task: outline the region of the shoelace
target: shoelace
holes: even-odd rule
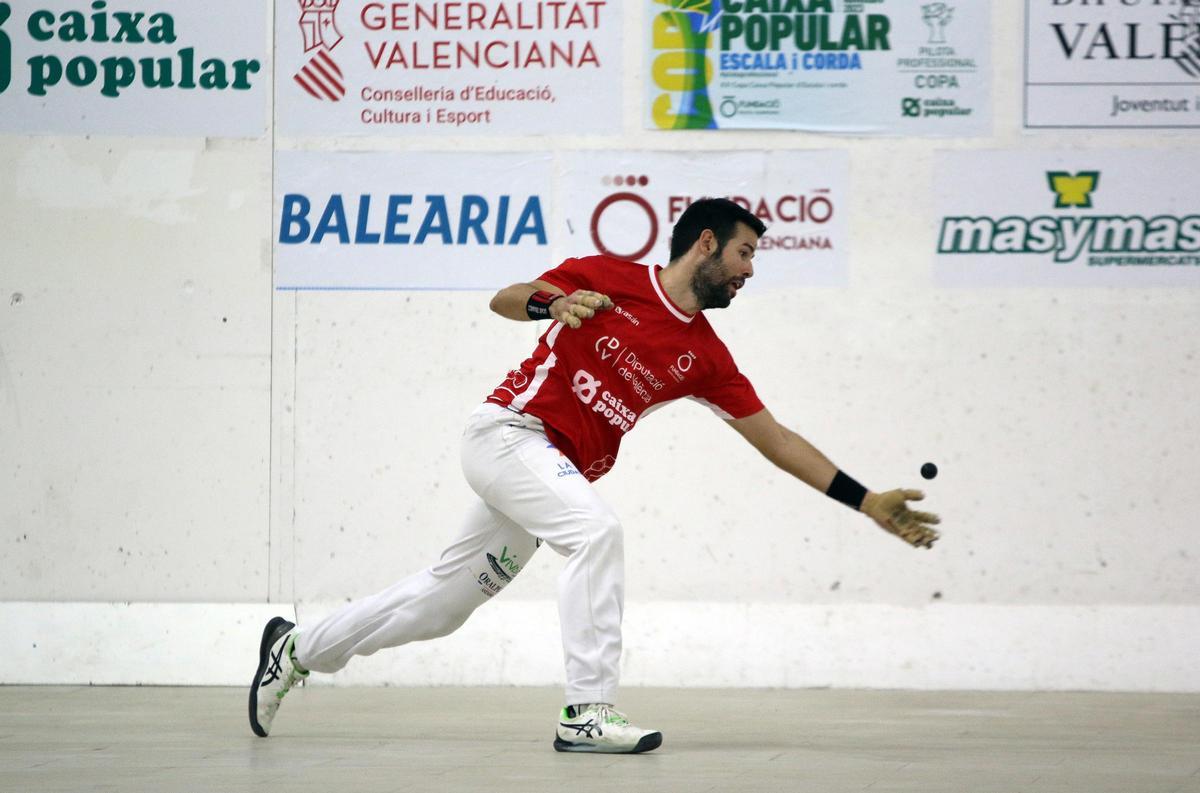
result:
[[[615,724],[621,726],[628,726],[630,723],[625,715],[607,705],[600,705],[597,710],[598,719],[601,723],[610,724]]]

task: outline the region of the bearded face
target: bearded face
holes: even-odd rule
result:
[[[693,276],[691,287],[699,302],[702,310],[712,308],[724,308],[729,306],[735,291],[731,284],[732,280],[726,276],[719,251],[707,257],[697,268]]]
[[[724,308],[728,307],[747,277],[740,267],[733,267],[739,274],[730,275],[731,264],[726,261],[723,248],[705,258],[697,268],[692,278],[691,287],[699,302],[702,310],[712,308]]]

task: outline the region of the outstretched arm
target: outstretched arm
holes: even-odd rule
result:
[[[613,302],[605,295],[587,290],[579,290],[567,295],[559,288],[545,281],[535,280],[528,283],[518,283],[502,289],[491,299],[490,310],[511,320],[524,321],[536,318],[529,314],[530,298],[540,292],[549,294],[548,318],[561,322],[572,328],[580,328],[582,320],[592,318],[596,312],[612,308]]]
[[[783,470],[823,493],[827,491],[838,469],[831,461],[801,436],[778,423],[768,409],[764,409],[748,417],[727,421],[731,426],[772,463]]]
[[[907,500],[920,500],[925,496],[917,490],[893,490],[878,494],[862,488],[844,474],[825,456],[801,436],[778,423],[766,408],[750,416],[727,422],[773,464],[812,487],[845,503],[872,518],[878,525],[914,546],[929,548],[939,535],[931,526],[940,522],[935,514],[908,510]]]

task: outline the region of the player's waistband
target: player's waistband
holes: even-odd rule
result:
[[[545,433],[544,422],[538,417],[495,401],[491,397],[477,407],[473,415],[487,415],[498,420],[503,420],[507,423],[540,432]]]

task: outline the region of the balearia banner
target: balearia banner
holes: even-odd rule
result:
[[[1026,46],[1025,127],[1107,128],[1112,127],[1169,128],[1200,127],[1200,0],[1030,0],[1026,0]]]
[[[277,290],[404,289],[494,289],[531,278],[551,265],[547,235],[552,160],[549,155],[530,153],[364,153],[281,151],[276,154],[275,218],[275,284]]]
[[[985,0],[922,3],[909,0],[645,0],[649,50],[645,102],[648,127],[659,129],[797,129],[832,132],[967,136],[990,134],[990,3]]]
[[[265,133],[270,89],[267,18],[268,0],[122,0],[24,0],[0,3],[0,133],[163,135],[257,137]]]
[[[712,151],[689,153],[624,151],[620,152],[587,151],[563,154],[561,193],[571,198],[564,210],[565,232],[556,238],[556,258],[602,253],[652,264],[668,264],[671,228],[691,202],[702,197],[727,197],[750,210],[768,226],[759,242],[752,287],[835,286],[845,285],[847,256],[848,162],[845,152],[825,151],[724,152]],[[713,188],[719,181],[721,192],[714,196]]]
[[[1169,151],[1088,151],[1084,152],[944,151],[935,154],[937,173],[935,190],[940,202],[936,246],[936,280],[944,286],[1115,286],[1200,285],[1200,199],[1194,187],[1200,179],[1200,160]]]
[[[620,4],[612,0],[506,0],[399,2],[365,2],[361,0],[276,0],[276,95],[278,128],[283,135],[435,135],[617,132],[620,128],[621,36]]]

